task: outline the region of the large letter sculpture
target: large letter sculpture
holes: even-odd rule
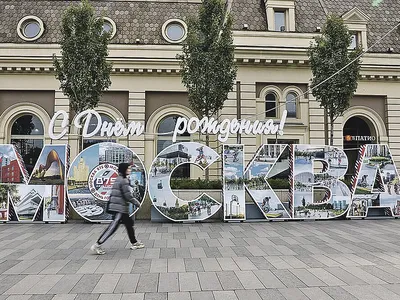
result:
[[[356,165],[356,173],[353,182],[353,191],[352,204],[348,214],[349,217],[365,217],[375,214],[368,213],[379,207],[384,209],[384,216],[400,216],[400,188],[399,175],[394,163],[388,145],[370,144],[364,146],[360,149],[360,153],[358,161]]]
[[[290,147],[287,145],[282,145],[276,144],[268,145],[266,144],[261,146],[254,157],[249,164],[245,172],[245,186],[251,197],[266,218],[270,219],[291,218],[290,211],[290,199],[287,195],[286,201],[282,201],[270,186],[267,180],[289,180],[290,170]]]
[[[171,145],[160,152],[152,163],[149,176],[149,195],[155,208],[165,217],[173,221],[204,220],[210,217],[220,209],[221,204],[211,197],[204,193],[197,198],[189,201],[182,200],[173,193],[170,186],[170,179],[173,172],[178,166],[185,164],[194,164],[198,166],[203,170],[207,168],[220,157],[213,149],[199,143],[193,142],[183,142]]]
[[[141,204],[145,196],[146,186],[146,172],[143,164],[136,154],[131,150],[125,146],[119,144],[106,142],[93,145],[82,151],[74,160],[68,173],[68,197],[72,206],[79,215],[85,219],[92,222],[107,221],[111,220],[112,216],[106,212],[106,205],[109,198],[112,186],[118,176],[118,165],[121,163],[128,163],[131,167],[131,174],[129,179],[133,195]],[[130,211],[131,216],[140,208],[131,206]]]
[[[244,176],[244,166],[243,145],[228,145],[226,143],[223,147],[223,187],[224,209],[224,220],[246,220],[245,207],[245,199]]]
[[[293,198],[294,218],[299,218],[326,219],[338,217],[346,213],[351,200],[351,194],[349,188],[340,180],[346,173],[348,165],[348,161],[344,151],[338,148],[330,146],[294,145],[293,158],[293,178],[292,182]],[[324,165],[320,173],[314,173],[314,161],[319,161]]]
[[[32,173],[30,178],[21,157],[13,145],[0,145],[0,169],[1,177],[0,194],[2,198],[0,200],[0,220],[19,221],[31,221],[62,222],[66,221],[65,187],[65,176],[69,161],[69,149],[67,145],[45,145],[39,156],[35,166],[30,166]]]

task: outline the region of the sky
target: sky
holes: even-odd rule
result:
[[[74,167],[78,165],[81,157],[83,157],[85,162],[85,164],[89,166],[89,172],[95,167],[100,164],[99,163],[99,146],[98,144],[90,147],[84,150],[80,155],[76,156],[76,157],[71,165],[70,170],[71,174],[69,175],[72,177],[74,176],[73,171]]]

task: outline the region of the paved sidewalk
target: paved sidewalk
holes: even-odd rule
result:
[[[138,238],[147,245],[145,249],[130,251],[125,231],[121,226],[116,235],[104,245],[108,253],[103,256],[92,255],[89,249],[106,225],[97,225],[74,223],[53,225],[49,224],[0,224],[0,300],[50,299],[65,300],[79,299],[122,300],[214,300],[308,299],[317,300],[334,299],[387,300],[400,298],[400,220],[375,220],[349,221],[292,222],[248,223],[237,224],[217,223],[191,224],[158,224],[136,222]]]

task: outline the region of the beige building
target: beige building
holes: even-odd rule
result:
[[[287,109],[289,113],[283,136],[242,136],[241,142],[245,144],[246,159],[251,158],[261,143],[300,143],[324,145],[324,113],[309,91],[311,74],[306,51],[313,37],[318,35],[328,14],[335,13],[342,17],[353,34],[354,46],[359,43],[365,49],[373,46],[363,58],[360,82],[350,108],[335,124],[335,145],[347,148],[350,159],[354,162],[358,148],[366,139],[370,142],[388,143],[396,161],[400,165],[400,28],[395,29],[381,40],[376,42],[399,23],[400,3],[396,0],[370,1],[314,0],[232,0],[228,4],[234,19],[234,39],[238,69],[237,81],[220,115],[220,119],[240,116],[251,120],[271,118],[279,119],[283,110]],[[110,140],[129,146],[144,160],[147,170],[158,152],[171,143],[171,137],[156,135],[173,129],[175,116],[195,116],[188,105],[187,95],[181,81],[176,55],[180,52],[187,30],[185,21],[188,16],[196,14],[200,0],[161,0],[155,1],[113,0],[109,1],[91,1],[99,16],[105,16],[105,29],[112,32],[109,58],[113,63],[112,86],[102,99],[97,110],[105,120],[139,121],[146,124],[146,134],[140,137],[116,138]],[[59,55],[60,21],[63,12],[72,1],[0,1],[0,143],[16,143],[28,167],[32,169],[43,145],[51,142],[47,130],[51,118],[57,110],[68,110],[68,100],[63,94],[53,73],[52,54]],[[52,143],[70,143],[72,159],[78,155],[78,134],[73,129],[69,136]],[[178,138],[182,141],[198,141],[199,135],[185,135]],[[106,139],[99,136],[84,141],[84,147]],[[211,172],[214,177],[220,176],[220,171],[216,169]],[[233,137],[226,143],[235,143],[237,137]],[[215,141],[212,147],[220,149]],[[286,101],[295,98],[295,103]],[[241,107],[236,106],[239,98]],[[354,173],[351,167],[348,174]]]

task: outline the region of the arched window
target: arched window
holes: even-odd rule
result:
[[[265,96],[265,115],[267,118],[276,117],[276,110],[277,98],[275,94],[276,93],[270,92]]]
[[[165,117],[160,121],[158,126],[157,149],[157,155],[164,149],[172,144],[173,144],[172,140],[172,136],[174,131],[177,119],[181,116],[177,115],[170,115]],[[177,170],[173,173],[173,177],[190,177],[190,167],[189,163],[177,168]],[[187,131],[182,134],[177,135],[176,142],[174,143],[184,142],[190,142],[190,135]]]
[[[297,94],[293,92],[289,92],[286,96],[286,103],[287,117],[297,118]]]
[[[83,138],[83,149],[84,149],[92,145],[103,142],[116,142],[116,140],[106,136],[100,136],[100,130],[97,134],[90,138]],[[89,133],[96,129],[97,125],[97,119],[95,118],[91,118],[91,121],[89,125],[88,131]],[[101,119],[102,119],[102,123],[105,121],[114,123],[115,121],[114,119],[109,116],[105,114],[100,113]]]
[[[12,125],[11,132],[11,143],[15,145],[20,153],[25,164],[27,170],[30,175],[34,167],[44,145],[44,128],[42,123],[38,117],[34,115],[30,114],[26,114],[21,116],[16,119]]]

